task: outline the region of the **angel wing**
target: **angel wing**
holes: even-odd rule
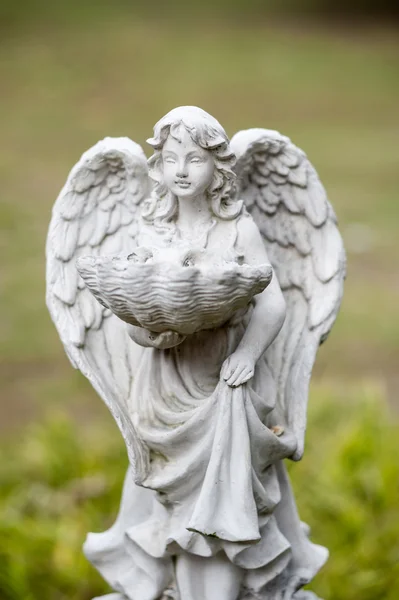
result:
[[[277,383],[276,417],[297,434],[298,446],[292,459],[299,460],[303,454],[309,382],[318,347],[326,338],[336,318],[342,297],[345,274],[345,254],[342,240],[338,230],[336,217],[316,172],[304,153],[286,137],[275,131],[262,129],[252,129],[239,132],[231,139],[231,146],[236,155],[239,194],[261,231],[269,258],[277,276],[287,304],[287,316],[282,330],[266,352],[267,361]]]
[[[70,361],[85,375],[105,402],[116,421],[126,442],[130,461],[134,467],[137,480],[146,474],[148,467],[148,451],[135,433],[134,427],[127,411],[126,404],[132,382],[135,346],[128,336],[126,328],[111,312],[99,304],[85,286],[77,271],[75,263],[78,255],[117,254],[135,247],[135,241],[138,205],[147,195],[149,187],[147,161],[141,146],[127,138],[106,138],[84,153],[79,162],[73,168],[55,204],[49,229],[46,249],[47,261],[47,285],[46,298],[48,307]]]

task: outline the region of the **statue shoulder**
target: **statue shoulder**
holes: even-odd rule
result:
[[[237,239],[239,243],[243,243],[246,245],[250,245],[254,243],[259,244],[260,242],[263,246],[263,243],[260,231],[256,223],[245,207],[244,207],[240,214],[237,218]]]

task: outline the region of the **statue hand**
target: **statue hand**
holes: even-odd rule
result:
[[[173,331],[166,331],[161,333],[150,333],[149,339],[152,347],[159,349],[167,349],[176,346],[181,343],[185,340],[186,336]]]
[[[238,349],[233,353],[223,363],[220,375],[227,383],[230,387],[236,387],[245,383],[253,377],[255,368],[255,361],[251,354],[247,351]]]
[[[128,333],[132,340],[143,347],[153,347],[159,349],[166,349],[177,345],[184,341],[186,336],[180,334],[176,332],[170,331],[159,333],[152,332],[144,328],[130,325],[128,325]]]

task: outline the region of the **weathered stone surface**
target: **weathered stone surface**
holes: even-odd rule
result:
[[[71,172],[54,206],[47,244],[47,304],[70,360],[87,377],[112,412],[124,438],[130,459],[118,518],[109,531],[88,535],[83,551],[114,590],[107,600],[317,600],[313,593],[302,591],[327,559],[327,550],[310,542],[306,526],[300,522],[283,460],[299,460],[303,455],[309,381],[318,346],[327,337],[340,307],[345,271],[345,255],[335,217],[319,178],[304,153],[278,132],[256,128],[237,133],[230,142],[218,121],[197,107],[179,107],[158,121],[150,141],[154,154],[147,162],[141,147],[126,138],[107,138],[86,152]],[[243,273],[254,278],[250,286],[240,280]],[[144,280],[135,267],[149,271]],[[233,304],[244,287],[243,301]],[[175,258],[180,266],[169,269]]]

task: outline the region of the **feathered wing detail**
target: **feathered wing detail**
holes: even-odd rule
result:
[[[336,318],[342,298],[345,273],[345,253],[334,212],[316,172],[304,153],[287,138],[275,131],[262,129],[250,129],[236,134],[231,141],[231,146],[237,157],[236,169],[240,196],[260,229],[270,261],[275,271],[287,303],[287,316],[282,330],[266,352],[267,361],[277,383],[278,394],[276,410],[276,417],[294,431],[298,440],[298,447],[292,459],[299,460],[303,454],[309,382],[318,347],[326,338]]]
[[[135,237],[137,229],[138,206],[149,193],[147,161],[142,148],[128,138],[106,138],[84,153],[79,162],[73,168],[54,206],[47,241],[47,285],[46,300],[51,315],[72,364],[86,376],[105,402],[116,421],[126,442],[129,458],[134,468],[137,480],[144,478],[148,468],[148,450],[137,436],[126,406],[132,383],[136,347],[127,334],[126,326],[109,311],[98,303],[85,286],[76,269],[76,258],[81,255],[87,255],[128,253],[136,246]]]

